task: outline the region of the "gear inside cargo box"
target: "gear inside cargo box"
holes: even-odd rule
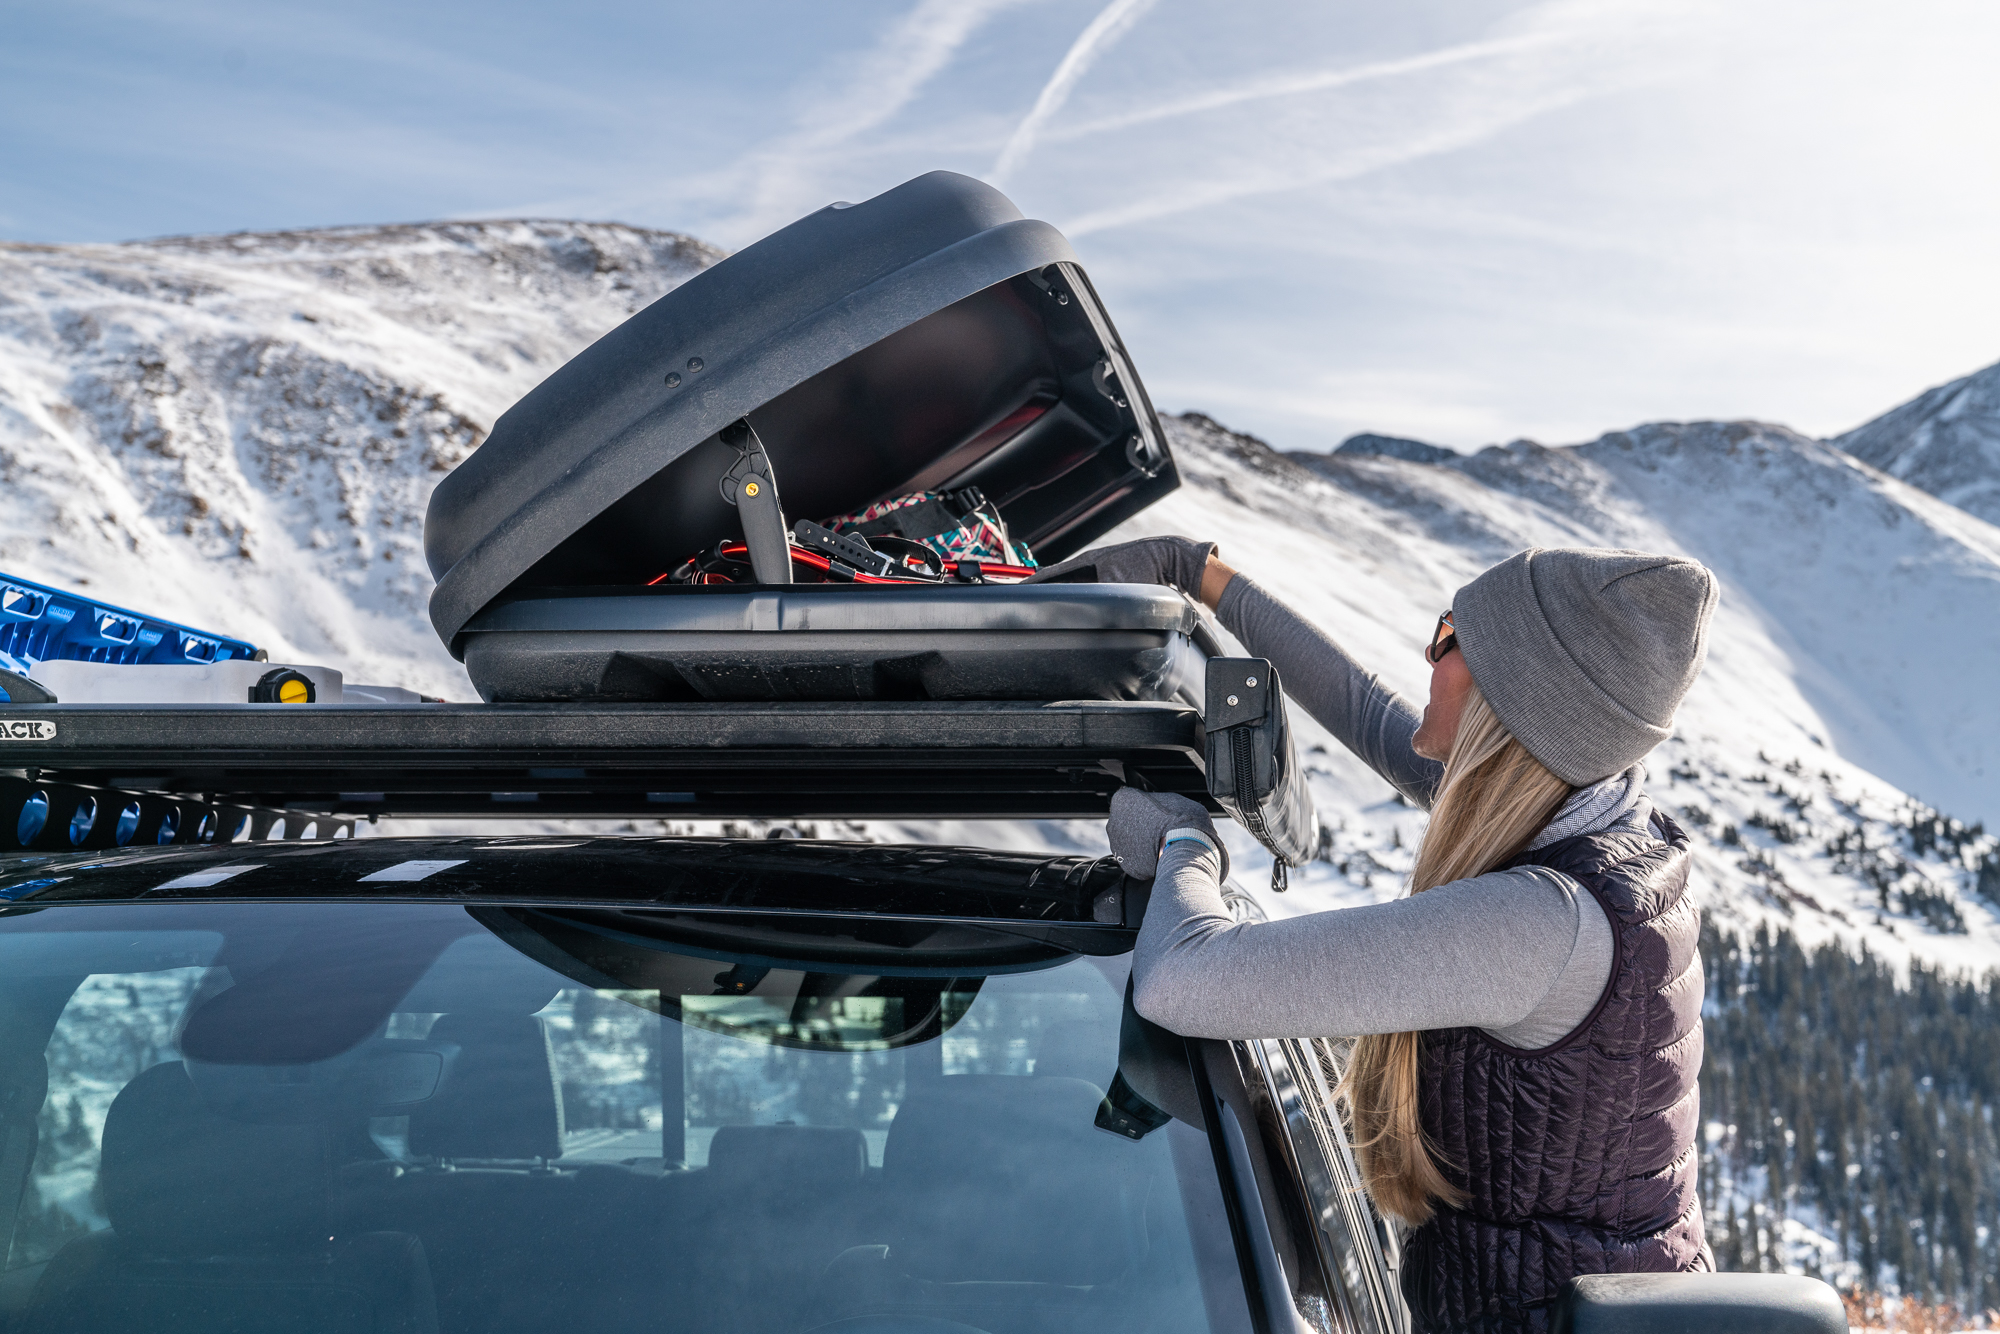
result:
[[[1032,575],[1037,563],[1026,545],[1011,541],[999,511],[976,487],[950,492],[920,492],[884,501],[853,514],[837,516],[818,523],[803,519],[792,528],[789,553],[793,583],[844,582],[879,584],[955,582],[975,584],[1017,582]],[[649,584],[711,585],[759,583],[746,539],[728,540],[653,580]]]
[[[1073,554],[1179,485],[1163,432],[1114,327],[1065,238],[980,181],[939,171],[859,204],[826,207],[710,267],[604,336],[501,416],[487,441],[436,488],[425,525],[433,624],[485,697],[493,701],[872,698],[1181,699],[1192,610],[1171,590],[1103,587],[1093,594],[1022,584],[1038,566]]]
[[[876,504],[859,512],[828,519],[825,525],[837,532],[855,534],[872,541],[885,537],[899,538],[921,543],[949,561],[993,562],[1035,568],[1036,562],[1027,545],[1011,541],[1004,517],[977,487],[950,492],[919,492]]]

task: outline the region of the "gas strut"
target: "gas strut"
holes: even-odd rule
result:
[[[721,496],[739,510],[751,567],[759,584],[790,584],[792,580],[789,540],[772,464],[759,437],[746,418],[740,418],[721,430],[718,437],[736,451],[738,457],[720,479]]]

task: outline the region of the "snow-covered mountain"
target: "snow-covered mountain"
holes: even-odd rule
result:
[[[1697,833],[1711,914],[1724,922],[1779,918],[1807,939],[1864,938],[1891,958],[1917,954],[1980,971],[2000,963],[2000,858],[1992,838],[1932,813],[1911,792],[1962,819],[1991,819],[2000,804],[1989,748],[1995,715],[1976,664],[2000,656],[2000,630],[1966,622],[2000,615],[2000,531],[1786,428],[1747,423],[1664,424],[1608,435],[1586,446],[1552,449],[1524,442],[1434,464],[1352,450],[1284,455],[1193,414],[1170,424],[1187,487],[1132,522],[1133,531],[1183,531],[1218,540],[1229,559],[1313,619],[1398,689],[1420,699],[1429,672],[1416,649],[1459,585],[1524,545],[1607,545],[1682,552],[1712,565],[1725,585],[1705,673],[1683,708],[1676,736],[1650,760],[1653,795]],[[1272,905],[1279,912],[1385,896],[1407,870],[1422,820],[1338,746],[1323,741],[1321,811],[1336,830],[1329,864],[1308,868],[1302,891]],[[1930,652],[1948,626],[1966,630],[1962,647]],[[1936,818],[1941,846],[1931,844],[1908,830]]]
[[[1832,441],[1836,445],[1868,463],[1992,523],[2000,523],[2000,363],[1932,389]]]
[[[1719,921],[1784,920],[1807,938],[1865,938],[1894,959],[1914,953],[1959,967],[2000,966],[2000,856],[1991,837],[1932,812],[2000,825],[2000,764],[1988,763],[1996,713],[1982,666],[2000,658],[2000,529],[1825,444],[1761,423],[1654,424],[1563,449],[1522,442],[1464,457],[1413,441],[1363,436],[1334,453],[1282,453],[1194,414],[1167,422],[1188,486],[1130,523],[1126,535],[1176,531],[1219,540],[1230,560],[1320,622],[1400,690],[1421,693],[1427,673],[1415,649],[1456,587],[1528,543],[1614,545],[1688,552],[1716,568],[1726,586],[1707,672],[1653,766],[1654,793],[1700,834],[1708,902]],[[490,222],[198,238],[109,246],[0,248],[0,568],[247,637],[291,656],[461,699],[472,693],[425,620],[420,526],[430,487],[479,442],[499,412],[583,345],[720,255],[688,237],[595,223]],[[1309,725],[1327,849],[1273,910],[1300,911],[1395,893],[1423,819]],[[1095,825],[956,825],[898,832],[1026,846],[1103,846]],[[1246,837],[1237,861],[1251,880],[1260,861]]]
[[[722,254],[688,237],[613,225],[524,221],[350,228],[87,246],[0,244],[0,569],[252,639],[281,655],[339,662],[354,674],[466,699],[471,688],[421,615],[431,582],[421,554],[421,518],[434,483],[475,448],[500,412],[578,349]]]
[[[1467,455],[1410,439],[1359,435],[1332,452],[1280,451],[1195,413],[1166,420],[1186,485],[1113,536],[1179,532],[1219,541],[1231,561],[1327,629],[1400,691],[1420,695],[1428,674],[1417,648],[1458,586],[1526,544],[1614,545],[1683,552],[1710,564],[1724,582],[1707,671],[1685,705],[1677,734],[1650,759],[1652,795],[1695,835],[1701,897],[1712,925],[1789,927],[1796,937],[1981,975],[2000,966],[2000,839],[2000,759],[1991,678],[2000,635],[2000,367],[1932,392],[1832,443],[1756,422],[1653,423],[1566,448],[1520,442]],[[470,699],[469,682],[431,634],[419,531],[431,486],[480,442],[500,412],[583,345],[720,256],[688,237],[592,223],[496,222],[350,229],[74,247],[0,246],[0,568],[265,643],[279,657],[329,662],[362,677]],[[1796,1174],[1827,1157],[1806,1127],[1787,1180],[1771,1174],[1806,1102],[1805,1048],[1748,1041],[1754,1025],[1711,995],[1717,1076],[1703,1187],[1718,1253],[1738,1268],[1770,1263],[1913,1293],[1958,1292],[1949,1258],[1938,1283],[1908,1255],[1846,1245],[1861,1206],[1842,1180],[1807,1201]],[[49,1251],[99,1213],[89,1194],[103,1107],[126,1078],[167,1051],[169,1031],[148,1020],[188,978],[139,978],[165,999],[147,1010],[127,980],[79,995],[75,1049],[51,1048],[93,1092],[45,1109],[39,1201],[20,1236]],[[1226,830],[1241,877],[1276,915],[1377,900],[1399,893],[1425,819],[1304,718],[1299,729],[1326,829],[1321,854],[1280,897],[1256,889],[1268,864],[1243,831]],[[1845,1136],[1850,1176],[1867,1164],[1873,1238],[1945,1236],[1927,1211],[1919,1233],[1905,1217],[1931,1181],[1893,1151],[1898,1127],[1946,1125],[1945,1084],[1898,1066]],[[810,827],[797,832],[1103,851],[1102,827],[1089,821]],[[1918,973],[1903,1009],[1881,1001],[1870,1022],[1937,1020],[1937,979]],[[1783,1050],[1796,1068],[1785,1096],[1733,1075]],[[1952,1163],[1968,1181],[1992,1166],[1959,1135]],[[1766,963],[1793,946],[1782,940],[1755,947]],[[1990,1257],[1983,1227],[1963,1255]],[[1817,1088],[1847,1053],[1810,1071]]]
[[[1779,426],[1740,423],[1651,424],[1573,448],[1549,449],[1523,441],[1429,468],[1393,459],[1293,456],[1347,489],[1398,487],[1400,509],[1416,514],[1418,498],[1450,508],[1436,536],[1487,561],[1526,544],[1592,544],[1685,552],[1708,564],[1724,582],[1727,625],[1689,707],[1689,723],[1753,734],[1773,748],[1827,748],[1930,801],[1988,820],[2000,818],[2000,764],[1969,665],[2000,660],[2000,586],[2000,530],[1857,463],[1851,456]]]

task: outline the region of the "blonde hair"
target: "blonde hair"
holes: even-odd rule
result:
[[[1469,686],[1427,829],[1409,882],[1412,894],[1489,871],[1516,856],[1555,813],[1573,789],[1532,756],[1501,723],[1475,686]],[[1340,1089],[1350,1111],[1358,1164],[1369,1192],[1382,1211],[1414,1226],[1430,1219],[1435,1201],[1457,1208],[1467,1199],[1443,1174],[1421,1128],[1418,1103],[1420,1033],[1402,1032],[1363,1036],[1355,1043]]]

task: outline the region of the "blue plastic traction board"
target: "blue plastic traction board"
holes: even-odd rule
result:
[[[0,572],[0,668],[25,674],[36,661],[73,660],[129,665],[201,665],[235,659],[253,659],[259,650],[247,642],[86,599]]]

